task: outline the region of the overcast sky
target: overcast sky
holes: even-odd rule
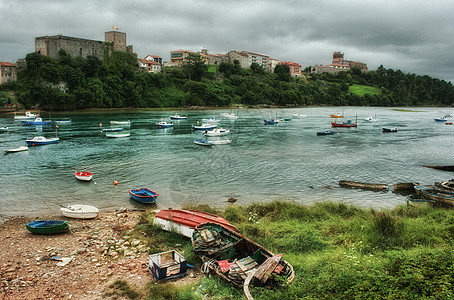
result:
[[[133,46],[140,59],[149,54],[158,55],[169,61],[170,51],[181,49],[196,51],[206,48],[211,53],[226,53],[231,50],[245,50],[268,55],[281,61],[294,61],[305,67],[317,64],[330,64],[334,50],[343,52],[345,59],[364,62],[371,71],[382,65],[386,68],[399,69],[404,72],[430,76],[454,82],[454,0],[423,1],[419,0],[261,0],[118,0],[102,1],[88,0],[84,1],[54,0],[0,0],[0,61],[14,62],[34,50],[34,37],[59,34],[75,37],[104,41],[104,33],[114,26],[127,34],[127,43]]]

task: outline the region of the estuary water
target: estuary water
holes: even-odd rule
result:
[[[186,204],[207,204],[218,207],[230,205],[226,200],[231,197],[238,198],[236,205],[246,205],[253,202],[264,203],[276,200],[290,200],[307,205],[325,201],[341,202],[363,208],[388,209],[406,203],[405,196],[391,192],[378,192],[341,188],[338,184],[339,180],[392,184],[402,182],[418,182],[422,184],[432,184],[437,181],[453,178],[452,173],[426,168],[422,165],[454,165],[454,126],[434,121],[434,117],[453,112],[453,108],[411,108],[411,111],[372,107],[309,107],[311,108],[261,109],[162,111],[137,110],[129,111],[52,113],[51,119],[71,118],[73,123],[57,126],[22,126],[9,115],[0,116],[0,126],[9,126],[8,130],[0,133],[0,219],[16,215],[46,215],[59,213],[59,205],[74,204],[89,204],[105,210],[123,207],[132,208],[139,206],[129,198],[128,189],[147,187],[159,193],[157,209],[176,208]],[[203,118],[219,117],[222,112],[233,112],[239,116],[237,120],[222,119],[217,127],[230,129],[231,144],[205,147],[194,144],[192,140],[204,137],[200,131],[194,131],[190,128]],[[3,150],[25,145],[25,140],[37,136],[55,137],[56,131],[61,140],[59,144],[29,147],[29,151],[5,154]],[[330,115],[338,112],[358,123],[358,128],[334,128],[335,135],[317,136],[316,131],[331,130]],[[131,120],[131,126],[124,128],[132,134],[126,138],[106,138],[99,128],[120,127],[110,124],[110,120]],[[173,120],[174,128],[157,129],[154,124],[162,119],[169,122],[169,116],[176,113],[189,116],[188,120]],[[73,172],[83,170],[94,173],[92,182],[79,182]],[[264,125],[263,118],[292,118],[277,125]],[[382,127],[398,127],[398,133],[382,133]],[[374,123],[365,120],[370,114],[376,118]],[[306,116],[301,118],[291,117],[295,112]]]

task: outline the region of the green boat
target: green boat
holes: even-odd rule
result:
[[[35,234],[53,234],[60,233],[68,231],[68,222],[66,221],[58,221],[52,220],[48,221],[42,220],[37,220],[26,224],[26,229]]]

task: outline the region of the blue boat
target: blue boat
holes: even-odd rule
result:
[[[327,130],[325,131],[321,131],[316,133],[316,135],[333,135],[335,132],[331,130]]]
[[[197,139],[199,140],[194,140],[194,143],[198,145],[206,146],[210,146],[214,143],[205,140],[203,139]]]
[[[173,127],[174,124],[172,123],[168,123],[164,121],[161,121],[156,123],[156,128],[161,129],[166,128]]]
[[[270,119],[266,120],[266,118],[264,121],[264,125],[275,125],[279,123],[279,120],[277,119]]]
[[[27,120],[24,120],[20,122],[24,125],[49,125],[53,122],[51,121],[42,121],[44,120],[40,117],[36,117],[35,119],[31,121]]]
[[[447,120],[448,119],[444,116],[440,116],[442,117],[435,118],[433,119],[437,122],[446,122]]]
[[[156,199],[159,194],[147,188],[141,188],[139,189],[133,189],[129,190],[130,196],[135,200],[142,203],[152,203],[156,202]]]
[[[208,124],[204,123],[201,125],[192,125],[192,129],[197,130],[212,130],[216,128],[218,126],[215,124]]]
[[[57,137],[53,138],[47,138],[43,136],[37,136],[33,138],[26,140],[27,145],[30,146],[34,146],[50,144],[58,143],[61,140]]]

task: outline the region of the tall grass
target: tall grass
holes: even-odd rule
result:
[[[293,265],[296,275],[294,282],[289,286],[276,288],[252,288],[253,299],[384,299],[408,299],[413,298],[454,299],[454,250],[454,211],[438,208],[424,209],[402,206],[392,210],[380,211],[360,209],[340,203],[322,203],[311,206],[304,206],[288,201],[278,201],[265,204],[254,204],[247,206],[231,206],[220,212],[208,207],[193,208],[218,214],[228,220],[238,228],[241,233],[276,253],[283,253],[285,259]],[[148,294],[156,299],[237,299],[243,296],[240,290],[214,276],[202,279],[194,285],[186,287],[163,286],[159,284],[162,288],[150,287]],[[178,238],[174,233],[167,233],[148,224],[138,225],[137,230],[146,230],[147,243],[156,245],[156,250],[166,250],[179,243],[190,263],[200,265],[198,258],[191,253],[192,247],[189,239]]]

